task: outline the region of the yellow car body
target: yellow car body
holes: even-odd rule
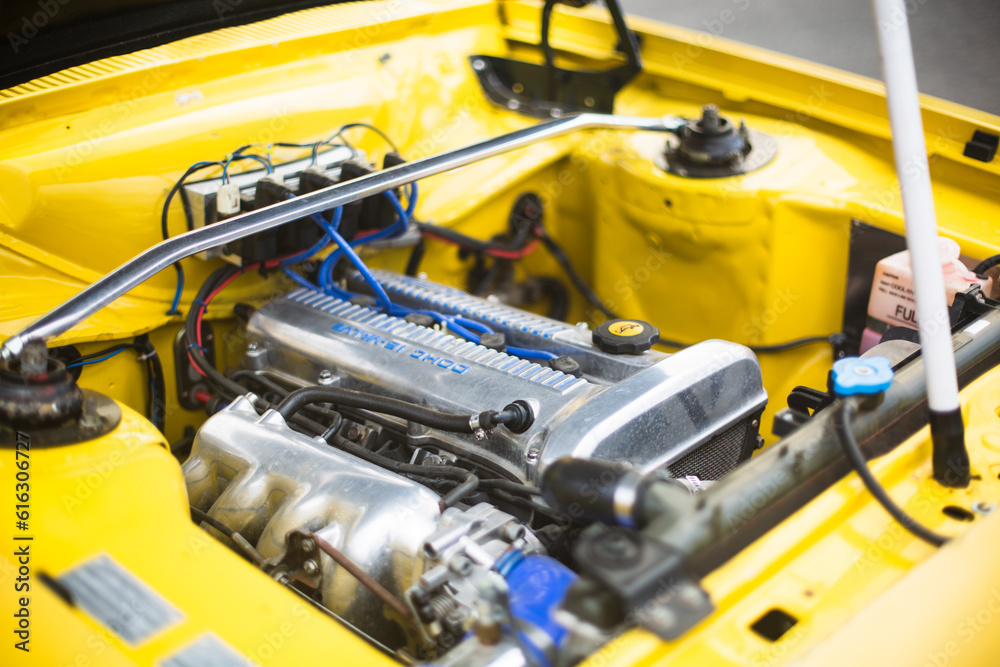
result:
[[[0,92],[0,337],[7,337],[160,239],[158,214],[166,192],[188,163],[242,144],[318,140],[343,123],[362,119],[379,125],[414,159],[531,125],[536,121],[494,105],[483,95],[467,58],[475,52],[537,61],[538,4],[476,0],[378,0],[310,9],[81,65]],[[655,165],[664,138],[648,133],[588,132],[551,140],[423,181],[419,216],[478,237],[500,232],[517,193],[530,188],[544,197],[552,230],[606,303],[628,316],[656,322],[665,338],[688,342],[717,338],[758,346],[840,331],[852,220],[901,234],[904,228],[882,85],[875,81],[706,35],[635,18],[629,24],[640,36],[645,70],[617,96],[615,112],[635,116],[693,115],[707,102],[777,140],[777,158],[767,167],[743,176],[695,181],[668,174]],[[79,383],[121,403],[124,419],[114,432],[80,444],[30,449],[30,530],[18,531],[12,508],[0,533],[1,664],[92,665],[158,664],[208,633],[259,665],[388,665],[395,661],[249,565],[190,521],[181,468],[167,446],[206,417],[177,405],[171,346],[182,319],[164,314],[175,289],[173,274],[164,271],[52,342],[89,353],[145,332],[159,351],[167,370],[166,434],[140,414],[147,400],[143,370],[126,354],[86,368]],[[993,369],[960,392],[974,479],[967,489],[944,489],[931,480],[930,439],[925,428],[870,464],[891,495],[923,524],[959,539],[937,551],[901,529],[850,473],[703,579],[717,610],[685,635],[668,643],[641,629],[627,630],[583,663],[587,665],[987,665],[1000,650],[1000,573],[993,562],[1000,545],[1000,517],[973,512],[966,523],[942,513],[943,507],[991,507],[1000,502],[1000,369]],[[922,105],[940,232],[958,241],[967,257],[1000,254],[1000,166],[963,157],[963,146],[976,128],[1000,134],[1000,118],[926,96]],[[133,646],[40,583],[104,553],[179,610],[180,619],[148,641]],[[828,344],[758,355],[770,401],[760,429],[772,447],[771,420],[795,385],[824,386],[832,360]],[[552,40],[566,66],[598,67],[615,58],[612,30],[602,11],[557,10]],[[281,277],[243,276],[219,298],[219,304],[261,303],[290,284]],[[209,310],[221,365],[236,363],[242,351],[241,333],[224,306]],[[423,264],[432,279],[459,286],[468,264],[449,247],[431,243]],[[749,627],[774,607],[799,621],[774,643]],[[13,508],[19,457],[8,447],[0,450],[3,503]],[[187,258],[185,305],[215,265]],[[30,653],[16,647],[19,597],[30,599]],[[373,266],[401,270],[406,252],[388,251],[367,258]],[[553,260],[538,253],[524,260],[527,272],[555,272]],[[575,294],[569,321],[596,319]],[[372,156],[385,149],[369,134],[358,142]],[[16,588],[22,564],[32,572],[30,591]],[[175,201],[170,226],[179,232],[182,213]]]

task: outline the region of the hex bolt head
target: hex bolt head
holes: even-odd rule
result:
[[[976,501],[972,506],[972,510],[977,513],[982,515],[986,515],[990,514],[994,512],[996,508],[994,504],[984,501]]]
[[[473,562],[467,557],[463,555],[457,555],[449,562],[449,567],[451,571],[460,576],[465,577],[469,576],[472,572],[473,568]]]

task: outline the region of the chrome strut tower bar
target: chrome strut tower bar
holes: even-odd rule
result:
[[[544,122],[475,144],[442,153],[380,171],[181,234],[156,244],[81,291],[5,341],[0,349],[0,360],[19,355],[28,343],[48,340],[61,334],[109,304],[160,271],[187,257],[319,212],[339,207],[379,193],[542,141],[582,130],[605,129],[674,132],[684,124],[684,119],[671,116],[659,118],[634,117],[605,114],[585,113]]]

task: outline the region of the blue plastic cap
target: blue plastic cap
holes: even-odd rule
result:
[[[833,391],[837,396],[842,397],[861,395],[874,395],[884,392],[890,387],[894,375],[891,363],[888,358],[880,356],[861,358],[854,357],[841,359],[834,363],[832,373]]]
[[[512,614],[523,622],[533,626],[545,634],[556,647],[560,646],[567,637],[568,631],[555,620],[554,613],[564,598],[568,589],[578,577],[574,572],[551,557],[539,555],[529,555],[515,560],[507,569],[505,577],[509,588],[510,608]],[[527,642],[544,658],[544,652],[528,637]]]

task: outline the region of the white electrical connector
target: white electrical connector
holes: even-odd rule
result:
[[[220,217],[233,215],[240,212],[241,206],[240,187],[236,184],[231,182],[221,185],[217,194],[217,211]]]

